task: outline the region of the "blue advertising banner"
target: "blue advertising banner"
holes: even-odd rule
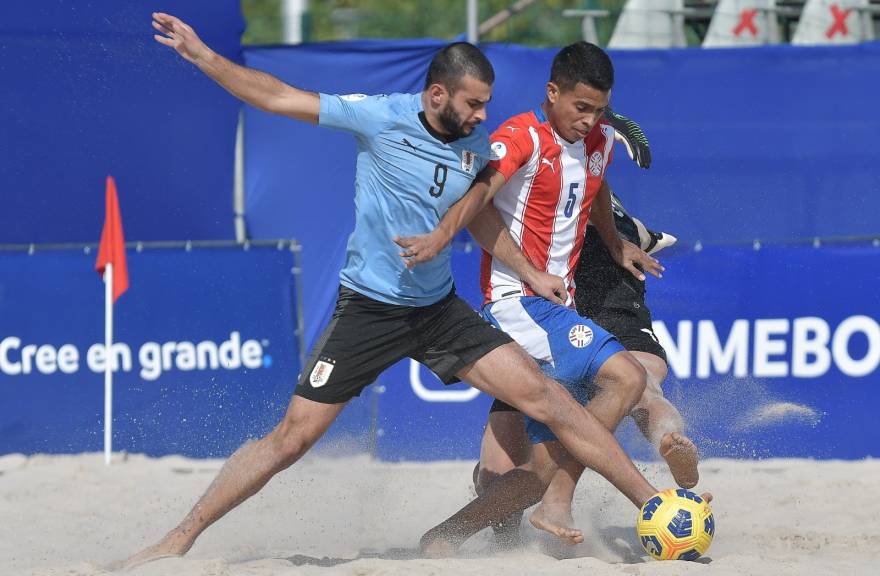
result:
[[[880,299],[876,294],[880,277],[880,248],[874,242],[822,245],[751,245],[735,247],[708,246],[699,250],[682,250],[662,256],[668,271],[662,280],[651,281],[648,302],[654,314],[654,332],[669,355],[670,375],[666,390],[688,420],[695,438],[709,454],[746,457],[784,456],[826,458],[856,458],[880,455],[880,432],[876,425],[876,407],[880,401],[878,379],[880,361]]]
[[[232,247],[127,250],[131,288],[116,302],[114,343],[108,356],[104,344],[103,284],[94,270],[95,252],[79,250],[44,250],[0,253],[0,395],[0,453],[101,451],[103,444],[103,370],[109,360],[114,370],[114,449],[153,455],[226,456],[246,439],[267,433],[285,411],[300,367],[296,327],[294,255],[287,245]]]
[[[679,408],[704,456],[854,458],[880,455],[880,433],[873,424],[880,393],[876,380],[880,363],[880,299],[876,298],[880,248],[870,243],[817,246],[792,245],[683,247],[660,253],[667,270],[662,280],[649,279],[648,303],[655,317],[653,332],[668,352],[670,372],[664,387],[668,398]],[[114,449],[158,455],[227,456],[244,440],[266,434],[284,413],[299,371],[292,255],[288,249],[229,248],[128,251],[132,287],[117,303],[116,343],[109,357],[116,367]],[[94,255],[71,251],[3,252],[0,267],[0,452],[79,452],[101,450],[103,423],[103,290],[93,269]],[[478,457],[481,432],[491,399],[463,384],[444,386],[427,368],[408,360],[396,364],[347,408],[320,445],[325,453],[369,452],[384,460],[427,460]],[[479,308],[479,251],[467,244],[456,246],[453,261],[457,292],[475,308]],[[627,419],[617,435],[634,458],[655,458],[654,450]]]
[[[877,294],[880,247],[850,243],[817,247],[792,245],[685,248],[660,253],[667,270],[663,279],[649,279],[648,304],[654,314],[654,333],[668,352],[670,371],[663,390],[683,415],[704,456],[753,458],[772,457],[855,458],[880,456],[880,433],[875,423],[880,394],[877,378],[880,365],[880,299]],[[478,458],[481,433],[491,399],[461,384],[446,388],[427,369],[409,361],[398,364],[382,376],[379,455],[386,459]],[[458,252],[454,261],[458,292],[474,305],[479,303],[478,277],[479,251]],[[618,430],[618,437],[632,456],[648,460],[657,455],[628,418]]]

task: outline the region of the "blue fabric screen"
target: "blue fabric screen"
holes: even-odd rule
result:
[[[650,171],[638,170],[620,146],[607,178],[632,213],[688,243],[862,235],[878,233],[876,214],[880,213],[880,173],[872,167],[878,159],[872,136],[880,131],[880,116],[871,100],[880,88],[880,43],[847,47],[809,48],[787,46],[749,49],[711,50],[613,51],[617,81],[611,98],[615,108],[641,122],[652,144],[654,163]],[[313,341],[333,305],[337,272],[344,258],[346,238],[353,225],[354,141],[349,136],[246,109],[246,196],[249,230],[255,238],[295,237],[303,243],[304,290],[307,342]],[[438,41],[358,42],[245,50],[246,64],[268,71],[300,87],[318,91],[375,93],[420,90],[432,54],[444,44]],[[555,49],[535,49],[506,45],[489,45],[484,48],[495,66],[497,79],[487,125],[492,128],[505,118],[540,104]]]
[[[234,237],[232,197],[235,130],[240,104],[173,51],[152,40],[151,12],[160,9],[190,21],[202,38],[223,55],[240,61],[239,37],[243,29],[239,0],[168,0],[160,4],[143,0],[73,2],[61,0],[4,3],[4,16],[0,24],[0,146],[0,243],[39,243],[96,242],[100,236],[103,212],[105,176],[111,174],[117,179],[127,238],[135,240],[230,239]]]

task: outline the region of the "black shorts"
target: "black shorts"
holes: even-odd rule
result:
[[[653,334],[651,313],[646,304],[645,283],[634,278],[631,273],[616,263],[593,228],[588,228],[580,260],[575,273],[576,290],[575,305],[579,314],[590,319],[615,336],[628,351],[638,351],[653,354],[667,361],[666,353]]]
[[[630,352],[638,351],[652,354],[667,362],[667,357],[664,349],[657,340],[652,328],[650,313],[645,316],[621,311],[610,310],[592,318],[594,322],[615,336],[623,347]]]
[[[457,382],[456,374],[465,367],[499,346],[512,342],[511,338],[491,325],[452,292],[441,300],[429,306],[417,307],[389,304],[374,300],[344,286],[340,286],[336,307],[330,322],[315,346],[299,380],[295,394],[320,403],[343,403],[358,395],[385,370],[403,358],[410,357],[428,367],[446,384]]]

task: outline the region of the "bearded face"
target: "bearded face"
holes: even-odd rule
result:
[[[452,139],[457,139],[469,135],[473,130],[475,124],[468,124],[455,110],[450,99],[440,111],[438,117],[444,132],[448,134]]]

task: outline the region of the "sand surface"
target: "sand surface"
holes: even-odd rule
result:
[[[310,457],[275,478],[266,489],[209,529],[185,558],[161,560],[129,571],[134,575],[225,576],[316,575],[344,574],[353,576],[466,574],[481,575],[623,575],[660,574],[847,576],[878,574],[874,561],[880,554],[880,461],[744,460],[707,459],[703,464],[699,489],[715,493],[716,536],[707,558],[698,563],[652,561],[642,552],[634,535],[636,509],[601,478],[585,476],[578,488],[575,510],[576,521],[588,534],[584,545],[564,548],[527,526],[525,548],[516,552],[495,552],[488,530],[471,539],[454,560],[419,559],[416,548],[420,534],[473,497],[469,483],[473,462],[385,463],[358,456],[341,458]],[[108,574],[106,567],[159,537],[185,514],[219,469],[222,461],[116,455],[114,465],[106,468],[99,453],[68,456],[0,455],[0,575],[82,576]],[[672,486],[670,475],[657,463],[639,465],[658,488]]]

